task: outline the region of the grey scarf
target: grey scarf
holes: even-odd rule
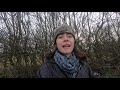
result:
[[[67,75],[70,75],[68,76],[74,78],[78,70],[79,66],[80,66],[79,61],[74,54],[69,57],[69,58],[60,54],[58,51],[56,51],[54,57],[55,61],[62,70],[66,72],[64,73],[67,73]]]

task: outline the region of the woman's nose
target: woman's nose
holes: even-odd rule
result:
[[[64,36],[64,41],[68,41],[68,37],[66,36]]]

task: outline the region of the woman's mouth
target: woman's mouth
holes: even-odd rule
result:
[[[68,44],[66,44],[61,47],[65,48],[69,48],[71,46]]]

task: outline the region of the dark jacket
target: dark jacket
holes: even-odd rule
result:
[[[37,77],[40,78],[68,78],[66,74],[65,74],[63,70],[62,71],[56,63],[55,63],[54,59],[50,59],[52,60],[49,60],[45,63],[41,65],[42,66],[38,69],[37,73]],[[86,61],[82,61],[81,63],[81,67],[78,71],[75,77],[78,78],[94,78],[94,77],[93,73],[91,69],[87,63]]]

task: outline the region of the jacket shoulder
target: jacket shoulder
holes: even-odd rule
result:
[[[39,68],[37,72],[38,79],[39,78],[49,78],[50,76],[50,63],[48,62],[46,62],[42,64]]]

